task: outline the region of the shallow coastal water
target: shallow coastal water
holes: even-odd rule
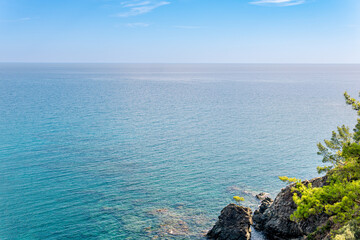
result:
[[[355,97],[360,89],[360,65],[284,65],[184,64],[0,64],[0,239],[199,239],[214,223],[221,209],[232,200],[233,195],[243,195],[246,199],[244,205],[257,207],[253,194],[263,191],[269,192],[274,196],[284,185],[276,176],[285,175],[306,179],[318,176],[315,169],[322,159],[316,155],[316,143],[331,136],[331,131],[341,124],[355,125],[356,113],[345,106],[342,94],[346,90]]]

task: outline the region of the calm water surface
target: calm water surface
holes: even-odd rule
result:
[[[281,174],[306,179],[318,176],[315,169],[321,159],[316,154],[316,143],[331,135],[331,131],[341,124],[355,125],[356,114],[345,105],[342,94],[346,90],[355,96],[360,89],[360,65],[287,65],[125,64],[0,64],[0,239],[199,239],[214,223],[221,209],[236,195],[246,196],[245,206],[257,207],[252,194],[262,191],[270,192],[273,196],[285,185],[276,178]],[[257,233],[252,239],[262,239]]]

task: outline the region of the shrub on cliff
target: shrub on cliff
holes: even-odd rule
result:
[[[332,232],[335,239],[352,239],[345,236],[355,236],[355,240],[359,233],[360,219],[360,117],[352,133],[347,126],[338,127],[337,132],[333,131],[331,139],[324,141],[325,145],[318,143],[319,154],[323,156],[323,162],[330,165],[317,168],[319,173],[325,172],[328,177],[328,185],[318,188],[312,187],[311,184],[305,185],[298,179],[283,177],[279,177],[282,181],[294,183],[293,191],[294,191],[293,199],[297,206],[297,210],[291,215],[291,219],[295,221],[299,221],[321,213],[325,213],[329,215],[334,224],[335,228],[341,230],[335,231],[334,228]],[[351,105],[353,109],[357,111],[358,116],[360,116],[360,102],[350,96],[345,92],[344,96],[347,104]]]
[[[334,238],[334,240],[359,240],[360,238],[360,228],[358,223],[354,220],[352,220],[341,228],[342,229],[338,230],[336,235]]]

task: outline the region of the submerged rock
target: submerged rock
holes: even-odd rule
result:
[[[200,239],[204,237],[204,233],[202,231],[206,225],[210,222],[210,218],[205,215],[201,210],[197,209],[189,208],[185,208],[182,204],[182,208],[178,208],[178,206],[171,208],[161,208],[151,209],[146,213],[153,219],[155,224],[149,225],[143,228],[143,232],[146,233],[149,239],[162,239],[162,240],[178,238],[181,239]]]
[[[249,240],[251,236],[251,231],[250,227],[252,223],[252,216],[251,218],[252,213],[251,209],[233,204],[230,204],[222,210],[218,220],[212,229],[208,232],[206,236],[210,239],[221,240]]]
[[[242,186],[234,185],[226,188],[226,191],[230,193],[236,194],[238,195],[252,197],[250,198],[256,197],[256,192],[255,192],[251,190],[247,190],[249,189],[245,186]]]
[[[282,189],[273,202],[264,198],[260,206],[260,209],[255,211],[254,216],[255,228],[265,233],[269,239],[302,239],[307,235],[315,231],[317,227],[322,225],[328,221],[329,215],[323,214],[312,216],[305,220],[297,223],[290,220],[290,216],[297,208],[296,204],[292,201],[293,193],[291,190],[293,184]],[[326,177],[321,177],[319,178],[315,178],[309,181],[305,181],[302,183],[307,184],[312,183],[312,187],[323,187],[326,183]]]
[[[168,219],[168,220],[163,222],[160,226],[160,232],[165,233],[170,235],[185,236],[189,234],[189,229],[188,224],[184,221],[180,219]]]
[[[229,192],[233,193],[236,192],[240,192],[242,188],[238,186],[234,185],[232,186],[230,186],[226,188],[226,191]]]
[[[270,197],[270,194],[268,193],[262,192],[260,193],[255,195],[256,198],[261,201],[265,199]]]

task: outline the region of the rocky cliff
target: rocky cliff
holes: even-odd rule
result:
[[[251,231],[250,227],[252,223],[252,212],[250,208],[243,207],[235,204],[230,204],[222,210],[218,220],[215,225],[207,234],[207,238],[217,240],[249,240],[251,236]]]
[[[295,211],[297,207],[292,198],[293,194],[291,189],[294,185],[289,185],[281,190],[281,191],[276,197],[274,201],[268,198],[264,199],[261,204],[259,209],[255,211],[253,216],[254,226],[257,230],[264,232],[269,239],[302,239],[309,234],[315,231],[320,226],[326,223],[329,218],[326,214],[316,215],[318,216],[312,216],[305,220],[298,223],[290,220],[290,215]],[[315,178],[311,180],[302,182],[306,185],[311,183],[313,187],[323,187],[326,183],[326,177],[322,177],[318,178]]]
[[[289,185],[281,190],[274,201],[264,194],[260,194],[258,198],[261,200],[261,204],[251,219],[251,211],[250,209],[231,204],[222,210],[219,220],[207,235],[208,238],[221,240],[224,239],[234,240],[241,239],[250,239],[250,224],[254,224],[255,229],[264,233],[268,239],[275,240],[306,239],[306,236],[315,231],[318,227],[322,226],[328,222],[330,216],[323,214],[312,216],[305,220],[300,222],[294,222],[290,220],[291,214],[295,211],[297,207],[292,198],[293,196],[291,189],[294,185]],[[306,185],[311,183],[313,187],[321,187],[325,185],[327,179],[325,176],[302,182]],[[314,238],[317,239],[328,239],[324,234],[321,238]]]

